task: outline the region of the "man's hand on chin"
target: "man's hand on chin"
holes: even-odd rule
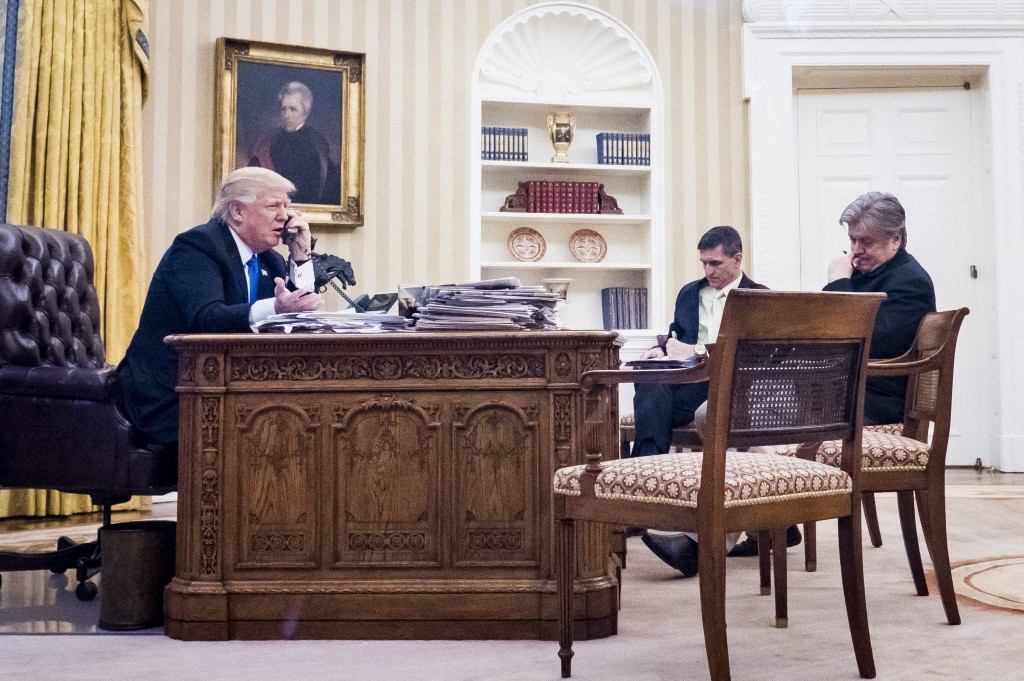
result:
[[[319,294],[300,289],[293,291],[288,290],[283,279],[279,277],[275,279],[275,313],[315,311],[323,305],[323,299]]]
[[[845,253],[837,257],[829,264],[828,268],[827,277],[828,283],[845,278],[850,278],[854,270],[852,253]]]

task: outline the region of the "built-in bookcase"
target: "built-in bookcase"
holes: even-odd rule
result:
[[[659,77],[647,50],[626,27],[605,12],[573,3],[550,3],[529,8],[512,16],[494,31],[481,50],[474,73],[471,121],[471,277],[492,278],[516,275],[524,284],[541,284],[547,278],[572,278],[561,314],[563,325],[576,329],[602,329],[601,289],[611,287],[647,288],[649,330],[622,330],[634,347],[647,348],[666,325],[664,285],[663,148],[662,95]],[[501,212],[507,196],[515,194],[520,182],[534,181],[600,182],[622,213]],[[650,136],[650,165],[598,164],[598,134],[609,132]],[[492,127],[527,129],[527,161],[482,160],[481,129]],[[567,163],[551,162],[555,153],[548,129],[548,115],[566,112],[577,119]],[[519,261],[507,246],[508,235],[522,226],[539,231],[547,247],[540,261]],[[607,244],[607,255],[599,262],[580,262],[570,253],[570,236],[583,227],[598,232]]]

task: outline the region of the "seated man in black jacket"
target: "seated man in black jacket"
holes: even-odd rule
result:
[[[847,228],[851,248],[830,262],[825,291],[856,292],[882,292],[887,294],[878,311],[872,336],[870,357],[879,359],[898,357],[911,347],[920,323],[926,314],[936,310],[935,292],[931,278],[915,258],[906,251],[907,238],[904,209],[895,195],[879,192],[869,192],[855,199],[841,214],[838,222]],[[903,422],[906,391],[906,378],[873,377],[867,379],[864,401],[864,425],[899,423]],[[752,534],[733,548],[729,556],[757,555],[757,539]]]
[[[322,297],[315,292],[309,225],[290,205],[290,193],[296,189],[293,183],[277,173],[263,168],[240,168],[227,176],[219,189],[209,222],[180,233],[162,258],[151,280],[138,328],[117,371],[128,418],[150,445],[165,445],[178,440],[178,360],[176,350],[162,341],[170,334],[250,332],[254,324],[275,313],[312,311],[322,306]],[[283,243],[288,246],[290,263],[273,249]]]
[[[897,357],[911,347],[921,321],[927,313],[936,311],[935,291],[931,278],[917,260],[906,250],[907,238],[904,209],[895,196],[880,192],[869,192],[859,197],[844,210],[839,221],[846,226],[850,240],[850,250],[834,259],[829,265],[827,291],[856,292],[883,292],[887,294],[878,311],[872,336],[870,357],[879,359]],[[906,378],[875,377],[867,380],[864,403],[864,424],[869,425],[903,422],[906,387]]]

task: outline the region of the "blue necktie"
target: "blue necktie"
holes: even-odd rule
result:
[[[258,291],[259,270],[257,256],[254,254],[246,263],[248,273],[249,285],[249,303],[252,304],[257,301]]]

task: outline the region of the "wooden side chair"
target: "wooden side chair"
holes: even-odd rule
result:
[[[719,546],[721,550],[701,550],[699,556],[702,619],[711,680],[725,681],[730,678],[725,615],[725,534],[751,527],[773,527],[838,517],[843,589],[857,666],[863,679],[875,677],[864,595],[860,540],[860,446],[864,381],[872,327],[881,295],[783,292],[737,289],[728,298],[717,343],[708,360],[693,369],[588,372],[580,379],[585,389],[583,435],[588,464],[558,469],[554,477],[561,672],[563,677],[571,676],[574,597],[572,587],[576,520],[635,525],[655,529],[699,532],[702,546]],[[703,452],[677,453],[600,462],[615,455],[601,450],[601,424],[608,416],[613,385],[623,382],[691,382],[709,379],[707,435]],[[840,468],[796,458],[749,452],[726,452],[727,448],[824,440],[837,438],[843,443]],[[785,530],[772,534],[784,554]],[[775,571],[777,590],[785,575]]]
[[[928,592],[918,542],[914,504],[916,499],[927,547],[931,557],[942,602],[948,623],[953,626],[961,622],[955,597],[948,552],[945,513],[945,463],[950,427],[955,352],[960,327],[969,310],[962,308],[928,314],[922,321],[913,345],[908,352],[898,358],[871,361],[868,368],[868,376],[904,376],[908,378],[905,419],[898,433],[893,426],[867,426],[862,437],[862,488],[865,494],[879,492],[896,492],[903,539],[917,595],[927,596]],[[838,441],[826,441],[815,451],[808,454],[818,461],[838,466],[841,447]],[[814,530],[808,525],[806,544],[808,570],[815,563]],[[796,445],[761,448],[763,452],[793,456],[798,454]],[[784,554],[776,564],[785,565]],[[872,519],[864,509],[870,527]]]

